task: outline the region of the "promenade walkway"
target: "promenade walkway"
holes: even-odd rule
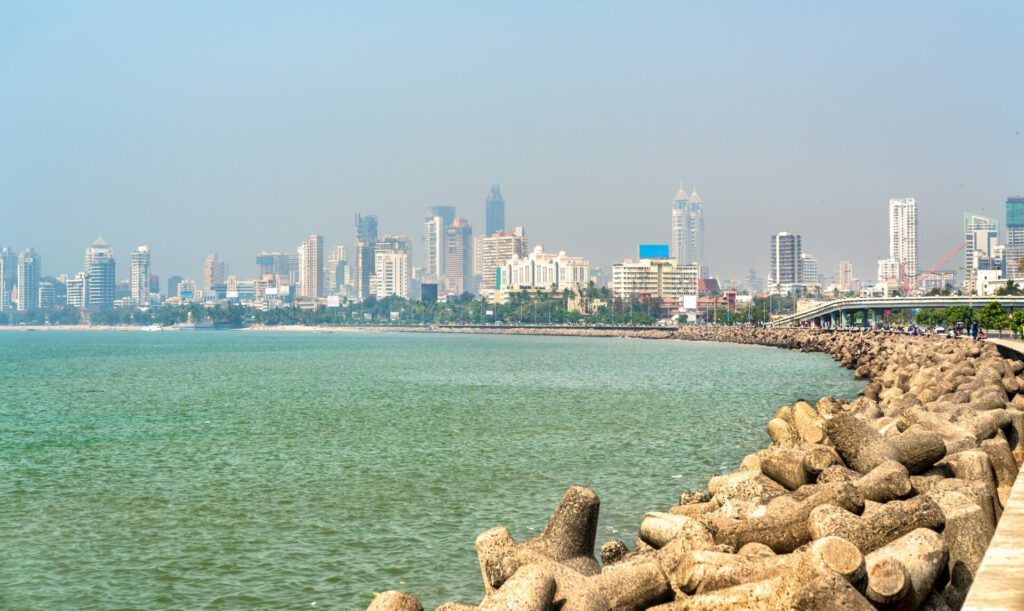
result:
[[[962,609],[969,610],[1024,609],[1024,477],[1017,477],[1005,509]],[[1024,358],[1024,342],[1015,340],[991,339],[990,342],[1018,353]]]

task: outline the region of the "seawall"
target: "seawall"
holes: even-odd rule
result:
[[[781,407],[767,425],[770,446],[745,458],[736,471],[711,478],[705,490],[681,491],[680,504],[644,515],[636,540],[611,542],[594,550],[600,500],[588,488],[570,487],[540,536],[518,543],[500,526],[480,534],[476,544],[486,596],[479,606],[451,602],[439,608],[451,611],[474,609],[811,609],[834,605],[843,608],[957,609],[963,605],[1010,496],[1024,453],[1024,361],[1002,356],[993,344],[931,337],[824,331],[692,327],[633,336],[753,344],[827,353],[867,382],[861,397],[849,403],[830,397]],[[421,609],[418,601],[406,594],[388,591],[371,601],[370,609]]]

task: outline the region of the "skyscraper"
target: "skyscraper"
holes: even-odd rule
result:
[[[900,283],[912,282],[916,279],[918,270],[917,210],[916,201],[913,197],[902,199],[890,199],[889,210],[890,257],[898,267],[898,274]]]
[[[365,215],[357,214],[355,220],[357,235],[356,249],[355,280],[357,297],[362,300],[371,294],[370,281],[375,269],[375,259],[374,255],[377,238],[377,217],[373,215]]]
[[[12,309],[11,292],[17,281],[18,256],[10,247],[0,248],[0,311],[5,310]]]
[[[1024,279],[1024,196],[1009,196],[1005,203],[1006,246],[1005,253],[1005,263],[1007,277],[1018,281]]]
[[[506,220],[505,202],[501,193],[500,185],[495,184],[491,187],[490,192],[486,199],[485,206],[486,219],[485,222],[486,235],[489,236],[497,232],[504,232]]]
[[[455,219],[446,230],[444,274],[446,290],[450,293],[460,294],[469,290],[472,277],[472,228],[466,220],[460,217]]]
[[[203,287],[205,291],[212,291],[214,286],[223,284],[226,276],[226,266],[224,262],[220,261],[216,253],[209,253],[204,263],[204,283]]]
[[[515,255],[525,257],[528,253],[528,240],[522,227],[517,227],[513,233],[503,232],[496,233],[483,237],[480,241],[479,253],[481,258],[480,268],[481,272],[481,282],[480,291],[486,294],[499,289],[502,281],[499,270],[504,267],[507,261]]]
[[[964,213],[963,217],[965,246],[963,254],[965,270],[972,270],[975,260],[975,251],[981,246],[987,253],[990,249],[986,246],[993,239],[998,239],[998,224],[996,220],[971,213]]]
[[[380,236],[376,242],[374,250],[375,270],[371,280],[371,294],[375,295],[378,299],[394,295],[409,298],[410,275],[411,239],[405,235],[388,235]]]
[[[18,299],[17,310],[21,311],[32,310],[39,308],[39,287],[41,262],[39,256],[32,248],[28,248],[18,256],[17,273],[17,289]]]
[[[325,274],[326,290],[331,294],[339,294],[346,281],[347,269],[347,265],[345,249],[344,245],[335,245],[329,252],[327,256],[327,263],[325,269]]]
[[[820,284],[818,264],[817,260],[811,253],[801,252],[799,261],[800,267],[799,272],[800,278],[799,282],[803,285],[815,285]]]
[[[138,247],[136,251],[131,254],[130,261],[130,287],[132,299],[134,303],[141,306],[149,305],[150,287],[150,272],[151,266],[149,245],[143,245]]]
[[[702,202],[695,189],[689,196],[681,185],[673,200],[672,223],[671,256],[681,265],[696,264],[703,269],[705,264],[704,255],[704,224],[702,206]]]
[[[429,281],[435,281],[443,277],[444,271],[444,244],[448,225],[441,216],[437,215],[426,216],[424,227],[424,261],[423,276]]]
[[[324,249],[322,236],[312,233],[307,240],[298,248],[301,272],[299,292],[300,296],[313,299],[325,296],[324,269]]]
[[[788,292],[801,281],[800,266],[800,256],[802,252],[801,236],[786,232],[781,232],[772,236],[771,241],[768,287],[769,291],[775,291]]]
[[[840,261],[838,265],[837,283],[841,291],[850,291],[854,290],[854,270],[852,262],[848,261]]]
[[[178,296],[178,285],[182,282],[183,278],[178,275],[174,275],[169,277],[167,281],[167,291],[166,296],[169,298]]]
[[[116,282],[116,275],[115,262],[111,246],[100,237],[85,250],[84,269],[86,276],[86,303],[88,308],[103,309],[111,307],[115,298]]]

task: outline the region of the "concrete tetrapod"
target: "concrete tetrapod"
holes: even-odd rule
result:
[[[811,533],[808,529],[808,518],[816,507],[825,505],[838,507],[850,512],[858,513],[863,510],[864,498],[851,483],[836,483],[817,486],[815,491],[808,497],[773,511],[767,511],[763,516],[742,520],[709,516],[710,521],[716,531],[714,538],[717,543],[729,545],[737,549],[749,543],[756,542],[765,544],[778,554],[791,552],[811,540]]]
[[[867,555],[867,586],[865,591],[868,599],[875,603],[893,608],[916,609],[930,595],[934,583],[947,564],[948,550],[941,536],[932,530],[924,528],[914,530]]]
[[[940,507],[935,501],[926,496],[918,496],[905,501],[890,501],[871,514],[860,518],[847,510],[831,505],[823,505],[814,509],[810,514],[808,521],[808,529],[815,539],[828,536],[839,536],[853,543],[864,553],[868,553],[910,532],[920,528],[940,530],[944,527],[945,519]]]
[[[920,473],[931,467],[945,456],[946,448],[942,438],[936,433],[919,428],[912,427],[901,433],[892,437],[884,437],[866,421],[846,412],[826,422],[826,430],[840,456],[849,467],[863,474],[868,472],[886,460],[894,460],[904,465],[910,473]]]
[[[367,611],[423,611],[422,604],[413,596],[404,592],[390,590],[378,594],[368,606]]]

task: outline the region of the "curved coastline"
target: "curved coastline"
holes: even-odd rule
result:
[[[736,471],[710,478],[706,490],[683,492],[677,506],[645,514],[631,550],[623,540],[606,543],[595,557],[594,543],[600,500],[588,488],[569,488],[541,535],[519,543],[501,526],[482,533],[475,542],[487,597],[478,606],[452,602],[438,607],[447,611],[478,609],[736,609],[819,608],[827,604],[856,609],[889,608],[957,609],[962,606],[1006,502],[1024,455],[1024,361],[1002,357],[994,345],[932,337],[784,329],[691,328],[637,331],[522,329],[439,329],[443,332],[609,336],[751,344],[827,354],[868,382],[859,398],[849,403],[830,397],[781,407],[767,426],[772,445],[745,458]],[[408,594],[390,591],[375,597],[368,609],[422,609],[420,603]]]

